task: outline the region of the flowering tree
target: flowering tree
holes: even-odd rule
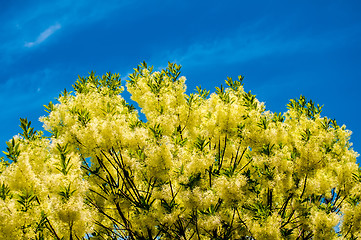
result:
[[[26,119],[20,119],[22,132],[7,143],[6,157],[10,160],[0,160],[0,239],[229,239],[355,239],[361,236],[361,172],[356,162],[357,153],[353,151],[349,142],[350,132],[333,120],[320,116],[321,107],[302,97],[291,100],[286,113],[271,113],[250,93],[244,91],[241,75],[237,80],[226,78],[227,89],[222,86],[213,93],[197,87],[196,93],[186,94],[185,78],[180,76],[180,65],[171,64],[159,73],[143,63],[128,78],[127,89],[146,117],[145,121],[140,120],[137,110],[121,97],[123,89],[119,75],[110,73],[99,77],[92,73],[87,77],[80,77],[73,86],[74,93],[64,91],[58,98],[59,103],[46,106],[48,116],[41,118],[45,129],[52,134],[46,138],[41,131],[35,131]]]

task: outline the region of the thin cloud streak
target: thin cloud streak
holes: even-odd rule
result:
[[[229,64],[236,62],[245,62],[276,53],[280,54],[285,53],[289,54],[304,48],[312,44],[307,38],[302,40],[296,39],[284,42],[281,40],[273,39],[269,37],[261,38],[256,37],[252,39],[244,39],[240,36],[235,39],[227,38],[216,40],[212,42],[207,42],[195,43],[187,48],[182,54],[174,54],[180,62],[187,62],[188,66],[190,64],[200,65],[207,64],[211,62],[221,62]],[[177,52],[180,53],[179,49]]]
[[[56,32],[58,30],[62,27],[61,26],[58,22],[57,24],[51,26],[41,33],[34,42],[29,42],[25,43],[25,47],[30,47],[28,48],[38,45],[43,42]]]
[[[303,34],[301,33],[290,38],[283,38],[289,27],[287,24],[271,30],[265,31],[261,34],[254,30],[264,27],[267,21],[263,19],[250,26],[240,28],[234,33],[227,36],[209,41],[198,41],[186,47],[166,52],[167,56],[174,56],[176,61],[182,63],[186,62],[189,67],[189,65],[198,66],[221,62],[227,64],[240,63],[254,60],[265,56],[274,55],[294,54],[300,52],[320,52],[331,49],[335,47],[342,46],[351,39],[355,40],[360,33],[360,29],[355,27],[351,27],[347,29],[338,29],[321,33],[317,35]]]
[[[102,2],[93,2],[89,5],[89,1],[82,0],[78,1],[65,0],[55,4],[41,0],[42,4],[31,4],[19,9],[14,10],[10,9],[7,13],[8,18],[4,19],[0,15],[0,20],[2,20],[3,25],[0,24],[0,37],[2,37],[2,43],[0,40],[0,62],[4,68],[14,63],[25,54],[28,54],[28,51],[24,51],[24,48],[32,48],[43,42],[58,30],[62,28],[69,30],[73,29],[82,25],[88,25],[101,20],[113,13],[114,14],[121,9],[126,11],[135,5],[133,1],[129,0],[119,1],[113,0],[109,1],[105,4]],[[58,23],[48,28],[32,41],[28,38],[33,34],[34,29],[42,30],[47,27],[44,22],[56,22]],[[35,34],[32,38],[37,35]]]

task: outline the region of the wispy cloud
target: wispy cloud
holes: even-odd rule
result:
[[[49,27],[39,35],[35,41],[31,42],[29,42],[25,43],[25,47],[32,47],[37,45],[43,42],[47,39],[58,30],[62,27],[61,26],[59,23],[56,24]]]
[[[282,39],[273,38],[270,36],[245,36],[240,35],[240,36],[229,37],[206,42],[197,42],[193,44],[186,49],[176,51],[177,61],[191,63],[197,65],[209,64],[212,61],[230,64],[236,62],[245,62],[269,55],[277,53],[277,54],[290,53],[294,51],[297,51],[309,45],[310,41],[307,39],[294,39],[287,41],[282,41]]]
[[[61,28],[67,30],[79,27],[82,25],[88,25],[108,17],[112,12],[117,15],[120,9],[128,9],[134,5],[133,1],[129,0],[117,1],[119,0],[109,0],[106,4],[101,1],[95,1],[81,0],[77,1],[67,0],[60,1],[55,4],[51,1],[40,0],[35,4],[31,3],[22,5],[22,7],[10,8],[4,10],[4,14],[0,14],[0,39],[0,64],[5,68],[4,64],[9,65],[14,63],[24,54],[28,54],[28,51],[24,51],[24,48],[33,48],[44,42],[53,34]],[[58,23],[49,27],[48,22],[53,23]]]
[[[175,56],[172,60],[182,63],[186,62],[188,66],[192,65],[196,66],[207,65],[214,63],[222,63],[227,64],[247,62],[267,56],[287,55],[294,54],[301,52],[318,52],[327,51],[352,39],[360,33],[361,30],[352,28],[346,29],[336,29],[329,31],[325,31],[316,35],[312,35],[307,33],[287,33],[291,28],[290,24],[285,24],[271,29],[267,29],[267,17],[247,26],[241,26],[236,30],[222,37],[207,40],[201,39],[188,46],[176,49],[174,51],[166,52],[167,56]]]

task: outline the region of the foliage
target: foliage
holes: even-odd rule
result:
[[[58,103],[45,106],[48,116],[41,118],[45,129],[51,133],[50,137],[43,136],[42,132],[34,130],[26,119],[21,119],[22,133],[9,141],[5,154],[9,161],[0,160],[0,239],[233,239],[355,239],[361,237],[361,173],[356,162],[357,153],[352,150],[349,140],[352,133],[332,120],[321,116],[322,107],[303,97],[291,100],[285,113],[272,113],[249,91],[245,92],[242,75],[237,80],[227,77],[226,87],[220,86],[214,94],[197,86],[196,93],[186,94],[185,77],[180,76],[180,66],[171,62],[166,69],[156,72],[144,62],[138,66],[130,76],[126,86],[132,98],[138,105],[147,120],[141,120],[137,110],[121,96],[123,90],[119,75],[108,73],[101,77],[97,76],[92,72],[88,77],[79,77],[74,86],[74,93],[66,91],[59,95]]]

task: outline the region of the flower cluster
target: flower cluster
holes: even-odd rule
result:
[[[351,132],[331,119],[321,116],[321,107],[302,97],[291,100],[285,113],[272,113],[250,92],[244,92],[242,75],[236,80],[227,77],[226,86],[217,87],[215,94],[197,87],[196,93],[186,94],[185,77],[180,76],[180,65],[170,63],[166,69],[158,72],[142,62],[129,77],[126,86],[132,100],[138,104],[145,117],[142,121],[135,107],[127,102],[121,95],[124,89],[118,74],[107,73],[101,77],[91,74],[87,77],[80,77],[74,85],[74,93],[64,91],[58,98],[59,103],[46,106],[48,116],[41,118],[45,129],[51,133],[50,138],[34,130],[26,119],[21,119],[22,133],[9,141],[6,156],[11,161],[0,163],[0,239],[120,239],[335,239],[339,237],[354,238],[361,237],[361,228],[359,224],[361,217],[361,172],[356,162],[358,154],[353,151],[349,141]]]

